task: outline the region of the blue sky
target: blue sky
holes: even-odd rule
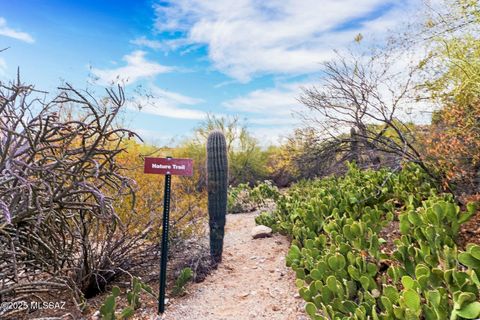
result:
[[[355,34],[362,33],[367,41],[382,39],[390,29],[399,28],[418,5],[420,0],[270,0],[209,0],[137,1],[90,0],[68,1],[0,0],[0,48],[10,47],[0,54],[0,81],[6,81],[14,77],[19,66],[24,81],[35,84],[37,88],[54,92],[61,81],[67,81],[79,88],[87,88],[87,81],[95,80],[97,93],[102,93],[101,87],[119,81],[125,83],[127,92],[131,99],[124,117],[126,125],[140,133],[147,141],[165,144],[190,134],[192,129],[209,113],[221,116],[236,115],[245,120],[253,134],[263,143],[275,142],[290,132],[300,121],[291,114],[303,109],[297,100],[302,87],[314,85],[321,76],[321,62],[331,59],[334,49],[343,49],[353,45]],[[139,88],[153,95],[147,99],[135,93]],[[138,103],[145,105],[140,111],[134,106]]]

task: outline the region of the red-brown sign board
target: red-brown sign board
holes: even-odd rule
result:
[[[160,158],[146,157],[144,164],[144,173],[155,174],[189,176],[193,175],[193,159],[171,158]]]

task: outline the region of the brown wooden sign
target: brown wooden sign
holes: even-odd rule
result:
[[[144,173],[151,174],[175,175],[186,176],[193,176],[193,159],[173,158],[160,158],[146,157],[144,164]]]

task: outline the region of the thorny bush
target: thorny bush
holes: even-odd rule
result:
[[[135,136],[133,132],[116,127],[115,120],[125,101],[122,88],[107,89],[108,96],[98,101],[88,92],[78,91],[68,84],[59,89],[59,95],[48,101],[47,94],[37,91],[31,86],[23,84],[19,78],[10,84],[0,83],[0,301],[24,298],[31,294],[52,289],[71,290],[77,303],[102,290],[109,281],[122,272],[145,262],[144,255],[146,247],[144,240],[149,229],[148,222],[138,233],[126,233],[130,226],[122,224],[113,207],[114,198],[133,193],[134,181],[120,174],[121,168],[115,159],[122,151],[122,141]]]

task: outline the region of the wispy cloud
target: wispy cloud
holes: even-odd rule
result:
[[[15,39],[29,43],[34,43],[35,41],[33,37],[29,34],[25,32],[19,31],[7,26],[7,22],[5,18],[1,17],[0,18],[0,35],[1,35]]]
[[[280,84],[273,88],[260,89],[252,91],[246,95],[222,102],[223,106],[232,111],[246,113],[251,118],[250,122],[255,124],[274,125],[296,124],[299,122],[291,116],[303,108],[301,104],[297,99],[302,94],[302,87],[308,87],[313,83],[307,82],[295,82],[297,83]]]
[[[301,121],[295,114],[303,109],[302,105],[297,99],[300,95],[304,86],[309,86],[311,82],[300,82],[279,84],[275,87],[255,90],[245,95],[223,102],[223,106],[232,112],[241,113],[247,116],[249,126],[253,125],[251,130],[254,135],[264,146],[281,143],[292,131],[294,127],[298,126]]]
[[[391,14],[396,11],[396,1],[386,0],[303,0],[267,1],[241,0],[215,0],[211,1],[193,0],[175,0],[154,6],[157,15],[156,28],[158,32],[177,32],[182,35],[176,40],[188,45],[202,44],[207,46],[209,58],[217,69],[242,82],[247,82],[257,74],[304,74],[319,71],[321,67],[320,62],[332,58],[332,50],[350,44],[357,33],[370,31],[385,32],[404,17]],[[376,15],[368,16],[379,10],[383,11]],[[382,19],[382,15],[386,15],[389,19]]]
[[[166,44],[161,41],[148,39],[144,36],[143,36],[141,37],[140,37],[130,41],[131,43],[136,45],[141,46],[147,47],[153,49],[166,49]]]
[[[92,68],[91,70],[92,74],[96,77],[100,84],[107,85],[118,82],[123,82],[127,84],[131,84],[143,78],[151,78],[159,74],[174,71],[174,67],[162,65],[156,62],[145,59],[146,51],[137,50],[123,57],[123,61],[125,61],[126,65],[118,68],[110,69],[104,69]]]
[[[262,146],[277,145],[284,142],[291,133],[292,133],[293,129],[291,126],[277,126],[275,127],[270,127],[256,128],[252,129],[252,134],[259,142]]]
[[[143,47],[149,48],[155,50],[161,50],[165,51],[174,50],[186,44],[186,41],[183,39],[176,39],[164,40],[162,41],[149,39],[144,36],[140,37],[130,41],[133,44]]]
[[[145,113],[156,115],[169,118],[183,119],[200,120],[206,118],[206,113],[200,110],[183,107],[186,106],[194,106],[204,101],[202,99],[194,98],[160,88],[152,85],[151,88],[151,93],[138,95],[133,99],[129,105],[130,109],[135,109]]]

